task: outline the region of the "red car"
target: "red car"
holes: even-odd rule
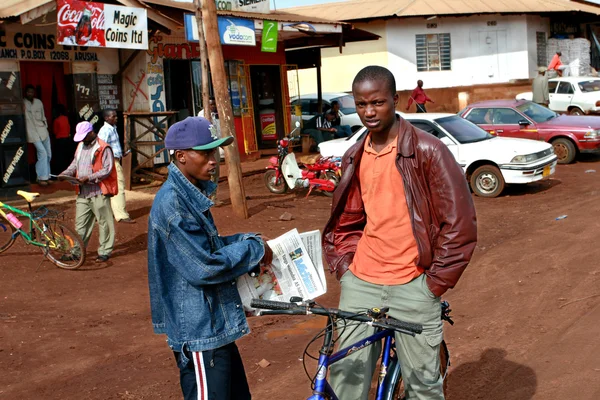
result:
[[[475,103],[470,105],[458,114],[491,134],[498,136],[542,140],[552,144],[559,163],[566,164],[573,162],[579,153],[600,153],[600,117],[594,116],[582,116],[560,115],[538,104],[522,100],[495,100]]]

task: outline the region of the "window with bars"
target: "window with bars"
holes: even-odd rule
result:
[[[545,32],[536,32],[537,56],[537,67],[548,66],[547,53],[547,38]]]
[[[422,34],[416,35],[416,44],[417,66],[417,71],[447,71],[451,70],[451,38],[449,33],[443,33],[439,34]]]

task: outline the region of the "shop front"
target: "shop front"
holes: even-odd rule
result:
[[[72,159],[75,146],[58,146],[52,122],[64,108],[67,112],[73,134],[77,121],[89,120],[97,126],[101,123],[98,112],[106,106],[120,108],[120,85],[116,75],[119,68],[118,53],[116,49],[110,49],[74,46],[63,46],[58,44],[56,26],[39,26],[15,22],[0,24],[0,133],[0,194],[6,196],[36,180],[34,164],[36,159],[34,145],[27,144],[23,101],[25,86],[32,85],[35,89],[37,98],[42,101],[50,135],[52,150],[51,174],[59,174]]]
[[[287,78],[288,67],[285,63],[285,51],[282,45],[275,53],[262,52],[259,44],[252,46],[242,46],[226,45],[222,46],[234,119],[236,134],[242,159],[258,158],[260,150],[275,148],[277,139],[283,137],[289,130],[291,116]],[[143,74],[148,74],[147,84],[151,96],[161,100],[164,94],[164,103],[160,108],[176,111],[178,121],[192,115],[197,115],[203,109],[201,89],[201,69],[199,43],[186,40],[185,32],[181,30],[170,35],[158,34],[151,38],[149,48],[146,55],[147,61]],[[152,101],[150,111],[156,108]],[[131,71],[138,70],[138,66],[133,66]],[[129,90],[124,91],[126,98]]]

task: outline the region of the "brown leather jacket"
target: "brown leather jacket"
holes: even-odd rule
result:
[[[463,172],[446,146],[433,136],[414,127],[400,117],[400,129],[398,137],[398,155],[396,164],[404,182],[406,199],[419,254],[416,264],[426,270],[428,287],[436,296],[440,296],[455,285],[469,262],[476,245],[477,235],[476,214],[472,198]],[[323,248],[331,273],[335,272],[339,280],[352,263],[356,248],[366,224],[366,216],[360,190],[359,178],[357,173],[367,135],[362,139],[347,151],[342,162],[343,177],[333,196],[332,214],[325,228],[323,236]]]

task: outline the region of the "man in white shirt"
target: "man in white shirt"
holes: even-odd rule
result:
[[[212,125],[216,128],[217,136],[221,139],[221,133],[220,122],[214,97],[210,97],[209,102],[210,118]],[[216,165],[215,172],[212,176],[211,181],[218,185],[220,174],[220,160],[223,156],[223,149],[219,147],[219,158]],[[223,203],[217,200],[217,189],[215,189],[214,193],[210,196],[210,200],[217,206],[221,206]],[[205,117],[205,109],[202,109],[198,114],[199,117]]]
[[[113,109],[106,109],[102,112],[105,123],[98,133],[98,137],[104,141],[112,148],[115,161],[115,167],[117,174],[118,192],[115,196],[111,197],[111,206],[115,220],[118,222],[131,224],[137,222],[131,219],[126,209],[125,188],[125,181],[121,163],[123,155],[116,126],[117,122],[117,112]]]
[[[39,99],[35,98],[36,92],[34,85],[27,85],[26,87],[24,104],[25,112],[26,130],[28,143],[32,143],[36,147],[37,161],[35,166],[38,183],[42,186],[48,186],[50,182],[50,175],[51,147],[50,139],[48,129],[48,124],[45,116],[43,104]]]

